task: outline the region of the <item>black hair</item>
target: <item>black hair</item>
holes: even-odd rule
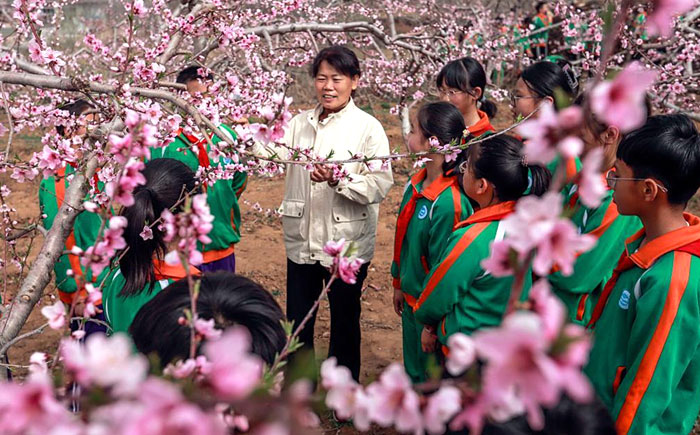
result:
[[[643,126],[625,135],[617,149],[617,157],[633,170],[635,178],[656,178],[668,191],[668,201],[672,204],[681,204],[685,205],[700,187],[700,133],[690,118],[682,114],[662,115],[649,117]]]
[[[616,431],[614,422],[607,409],[597,398],[589,403],[577,403],[565,396],[556,405],[550,408],[543,408],[544,418],[544,429],[537,431],[530,429],[525,416],[519,416],[502,423],[487,423],[482,431],[482,435],[558,435],[562,434],[573,435],[616,435]]]
[[[536,3],[535,10],[539,13],[542,7],[548,3],[549,2],[543,1],[541,1]]]
[[[72,117],[77,117],[90,110],[95,108],[94,106],[84,99],[78,99],[72,102],[64,104],[57,107],[58,110],[67,111]],[[65,133],[66,133],[64,125],[56,125],[55,127],[58,134],[61,136],[65,137]]]
[[[579,84],[577,77],[571,65],[565,60],[561,59],[556,62],[544,61],[535,63],[524,69],[521,76],[526,85],[537,97],[542,98],[550,97],[555,100],[555,91],[559,89],[564,92],[567,97],[572,100],[577,96]]]
[[[335,45],[324,48],[317,54],[312,63],[311,68],[311,76],[316,77],[320,68],[321,63],[325,61],[339,72],[351,78],[362,76],[359,61],[354,52],[345,46]]]
[[[446,86],[454,89],[458,89],[471,95],[473,95],[474,88],[481,88],[481,95],[479,99],[480,105],[480,110],[484,111],[489,118],[495,117],[497,112],[497,106],[491,101],[485,99],[486,85],[487,85],[486,74],[482,65],[474,58],[468,56],[448,62],[440,71],[436,78],[436,87]]]
[[[416,117],[421,133],[425,138],[436,137],[441,144],[451,144],[454,140],[458,146],[461,142],[464,131],[466,128],[463,116],[459,110],[453,105],[449,103],[440,101],[423,104],[419,110]],[[455,168],[455,162],[443,162],[443,172],[446,174]]]
[[[213,75],[210,73],[206,75],[201,75],[199,72],[200,69],[205,69],[204,67],[197,65],[192,65],[185,68],[178,73],[176,80],[176,82],[182,84],[186,84],[191,81],[199,79],[213,80]]]
[[[473,170],[475,178],[483,178],[493,184],[496,195],[500,201],[513,201],[522,197],[529,187],[532,194],[540,196],[546,192],[551,180],[551,174],[548,169],[540,165],[528,164],[523,155],[523,143],[514,137],[506,135],[501,135],[488,138],[482,142],[472,144],[468,149],[469,166]]]
[[[167,158],[153,159],[146,164],[142,173],[146,180],[146,184],[137,186],[133,192],[134,204],[123,209],[120,214],[127,218],[128,223],[124,233],[127,249],[119,262],[120,270],[124,277],[126,282],[119,295],[125,297],[141,293],[148,284],[148,292],[152,291],[155,280],[153,257],[162,258],[165,252],[166,245],[163,232],[158,229],[158,225],[152,227],[153,238],[145,241],[140,235],[146,225],[151,225],[160,217],[163,210],[172,208],[186,192],[192,192],[195,188],[195,174],[188,166],[178,160]]]
[[[270,293],[257,283],[247,278],[227,272],[216,272],[202,274],[197,301],[197,317],[207,320],[213,319],[217,328],[222,329],[235,325],[245,326],[250,332],[252,340],[252,351],[270,365],[286,343],[286,335],[281,323],[284,318],[282,310]],[[168,286],[142,307],[136,315],[130,327],[129,331],[139,352],[147,355],[155,353],[163,366],[180,359],[188,359],[190,350],[190,326],[180,324],[178,319],[184,316],[184,310],[191,308],[191,299],[187,279],[182,279]]]

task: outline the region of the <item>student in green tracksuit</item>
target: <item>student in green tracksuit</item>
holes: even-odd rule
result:
[[[75,301],[76,305],[74,313],[81,315],[82,300],[75,300],[77,294],[82,298],[86,297],[85,283],[92,283],[100,284],[109,272],[107,268],[99,276],[94,277],[91,270],[81,265],[79,257],[69,252],[75,247],[84,250],[93,245],[97,239],[102,223],[102,218],[98,214],[83,210],[76,218],[71,231],[66,240],[65,247],[66,253],[60,256],[54,267],[55,280],[58,291],[59,299],[65,304],[71,306]],[[38,195],[43,224],[47,230],[51,228],[65,197],[65,193],[68,188],[70,178],[76,171],[69,163],[57,171],[55,175],[45,178],[40,182]],[[57,133],[65,138],[86,135],[86,123],[95,121],[95,114],[89,112],[93,107],[86,101],[80,99],[60,107],[60,109],[68,112],[71,116],[78,117],[78,126],[70,128],[62,125],[56,126]],[[90,334],[99,330],[104,332],[104,327],[96,323],[90,322],[85,325],[86,334]],[[80,322],[72,322],[70,327],[74,330],[80,326]],[[104,185],[95,178],[98,189],[102,189]],[[95,316],[99,319],[102,315]]]
[[[211,243],[199,247],[203,254],[204,262],[199,268],[203,271],[227,270],[235,273],[235,244],[240,241],[241,210],[238,201],[247,184],[247,172],[234,171],[230,179],[222,179],[215,181],[213,185],[203,186],[208,196],[208,204],[214,217],[213,228],[209,235]],[[210,146],[206,138],[197,137],[180,130],[175,140],[164,148],[152,150],[151,158],[165,157],[182,161],[197,173],[198,168],[223,167],[232,162],[223,160],[213,161],[209,156]],[[198,66],[191,66],[178,73],[177,81],[186,85],[192,96],[196,98],[201,94],[206,94],[211,77],[202,75]],[[228,125],[220,124],[219,128],[232,140],[236,140],[236,134]],[[215,145],[224,140],[211,133],[210,140]]]
[[[549,8],[548,2],[541,2],[536,3],[536,8],[537,14],[532,18],[531,27],[530,26],[532,32],[538,31],[551,25],[553,20],[553,15]],[[548,55],[548,49],[549,31],[545,30],[531,36],[532,44],[534,48],[536,58],[541,59]]]
[[[467,160],[459,165],[459,169],[462,174],[462,185],[467,196],[478,203],[480,207],[473,215],[458,225],[448,241],[438,264],[432,268],[426,279],[424,288],[414,307],[415,319],[425,326],[422,336],[423,351],[432,351],[435,347],[435,339],[439,340],[445,354],[449,336],[456,332],[470,334],[482,328],[498,325],[506,311],[511,292],[513,277],[493,277],[481,266],[481,262],[490,256],[490,246],[493,241],[500,239],[504,236],[500,221],[514,211],[516,201],[523,196],[528,188],[528,172],[532,174],[531,193],[539,196],[547,190],[551,176],[548,170],[540,166],[528,165],[523,158],[522,143],[513,137],[502,135],[471,145],[467,153]],[[532,282],[528,273],[522,297],[526,298]]]
[[[470,202],[461,192],[455,175],[444,175],[445,154],[430,153],[424,168],[414,175],[406,185],[398,216],[391,273],[393,278],[395,312],[402,317],[404,367],[414,383],[426,381],[427,354],[421,351],[420,336],[423,326],[414,320],[413,308],[422,291],[426,275],[437,262],[446,242],[456,224],[469,216],[473,211]],[[462,114],[454,105],[444,102],[436,102],[423,105],[411,121],[411,131],[407,138],[407,149],[413,153],[431,151],[430,139],[435,137],[441,144],[460,143],[465,126]]]
[[[590,320],[590,316],[605,283],[610,277],[615,264],[624,249],[624,241],[643,227],[637,216],[624,216],[619,214],[616,205],[612,200],[613,193],[611,189],[607,190],[599,206],[594,208],[587,207],[580,199],[576,181],[565,192],[565,204],[572,213],[571,219],[581,234],[589,234],[597,237],[597,243],[592,249],[579,255],[574,266],[573,274],[566,276],[556,269],[547,277],[554,291],[568,308],[570,320],[579,324],[585,324]],[[594,116],[590,110],[584,110],[584,119],[580,136],[584,143],[583,159],[596,149],[602,149],[601,177],[612,169],[621,135],[618,127],[605,125]],[[583,105],[583,100],[579,99],[576,104]]]
[[[149,161],[142,173],[146,180],[144,185],[137,186],[134,190],[134,204],[121,210],[121,214],[128,222],[123,235],[127,246],[126,250],[117,253],[118,267],[112,275],[111,280],[103,291],[103,301],[106,320],[114,332],[127,332],[132,321],[140,308],[171,283],[188,275],[182,264],[170,265],[163,261],[165,254],[170,250],[164,239],[165,234],[160,230],[158,224],[152,227],[150,236],[144,232],[144,227],[153,224],[161,215],[164,210],[173,208],[181,197],[183,191],[192,192],[196,186],[194,172],[181,162],[173,159],[162,158]],[[189,274],[198,275],[199,270],[190,266]]]
[[[616,171],[607,179],[614,190],[613,197],[621,215],[637,215],[645,227],[626,241],[627,245],[595,308],[589,326],[594,331],[594,342],[585,371],[600,398],[612,413],[619,434],[688,434],[692,429],[700,408],[700,251],[700,218],[683,212],[687,203],[700,187],[700,134],[690,119],[683,114],[650,117],[644,126],[626,135],[620,144],[617,153]]]

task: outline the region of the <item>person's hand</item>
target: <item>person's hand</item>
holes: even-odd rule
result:
[[[333,181],[333,171],[325,165],[319,164],[314,164],[314,170],[311,174],[311,180],[315,182],[327,182],[332,185]]]
[[[437,336],[435,332],[429,327],[425,326],[422,331],[421,336],[421,345],[423,352],[427,353],[431,353],[435,351],[437,342]]]
[[[394,309],[397,315],[401,316],[403,311],[404,305],[404,297],[403,292],[399,289],[394,289],[393,303]]]

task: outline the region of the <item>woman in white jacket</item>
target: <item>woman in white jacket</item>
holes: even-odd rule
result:
[[[309,311],[329,277],[326,267],[331,265],[332,259],[322,251],[326,241],[343,239],[355,242],[358,248],[357,256],[366,261],[360,270],[355,284],[350,285],[337,280],[329,293],[331,323],[329,357],[335,356],[340,364],[349,368],[354,378],[359,380],[360,366],[360,300],[362,285],[374,252],[379,203],[384,199],[394,182],[389,164],[379,169],[370,169],[365,163],[350,163],[342,166],[350,178],[335,180],[332,170],[324,165],[316,165],[312,173],[300,165],[288,165],[286,175],[286,189],[281,209],[287,260],[287,318],[298,325]],[[301,113],[292,119],[284,140],[287,146],[313,150],[315,156],[332,156],[331,160],[348,159],[351,155],[378,156],[390,154],[388,139],[380,122],[354,104],[352,95],[357,87],[361,72],[356,55],[346,47],[332,46],[321,50],[312,64],[312,75],[319,104],[313,109]],[[299,336],[305,348],[313,352],[315,314]]]

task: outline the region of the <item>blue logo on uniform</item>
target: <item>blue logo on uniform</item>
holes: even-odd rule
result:
[[[428,215],[428,209],[426,205],[423,205],[419,212],[418,217],[418,218],[422,220],[423,219]]]
[[[626,310],[629,308],[630,298],[630,292],[627,290],[623,290],[623,291],[620,297],[618,304],[620,308]]]

